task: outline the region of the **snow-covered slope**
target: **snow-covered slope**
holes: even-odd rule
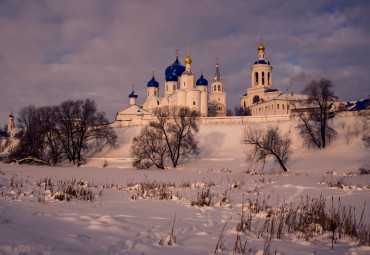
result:
[[[85,166],[79,168],[12,165],[0,165],[0,183],[1,187],[0,208],[0,254],[213,254],[221,232],[224,226],[223,238],[225,249],[217,254],[232,254],[238,236],[251,254],[262,254],[268,235],[258,236],[266,217],[266,210],[251,214],[247,206],[252,202],[257,205],[263,203],[276,209],[286,203],[297,207],[306,196],[319,198],[321,194],[327,201],[326,211],[330,212],[332,196],[336,208],[339,203],[356,207],[355,213],[359,221],[365,201],[369,201],[365,209],[363,222],[369,224],[370,175],[357,175],[356,170],[364,164],[370,165],[369,149],[364,147],[361,138],[362,120],[351,117],[334,119],[334,124],[339,136],[324,150],[306,149],[295,128],[296,122],[279,122],[279,128],[293,139],[293,153],[288,163],[289,173],[283,173],[274,161],[267,162],[264,169],[246,162],[244,153],[248,148],[240,142],[243,125],[201,125],[199,136],[202,151],[198,157],[184,161],[175,169],[170,167],[165,170],[133,170],[129,150],[131,139],[141,131],[139,127],[117,129],[120,145],[117,149],[106,149],[92,157]],[[270,244],[270,254],[285,254],[369,254],[369,246],[355,246],[350,237],[338,239],[332,252],[329,233],[314,233],[313,237],[306,240],[302,234],[288,233],[286,226],[280,240],[274,235]],[[93,191],[93,202],[85,201],[87,196],[80,196],[67,202],[54,199],[55,195],[69,184],[71,188]],[[242,208],[247,215],[252,215],[252,230],[237,232],[236,228],[241,219]],[[200,192],[206,193],[209,188],[210,206],[192,206]],[[176,243],[170,247],[166,238],[170,236],[175,215],[174,232]],[[259,125],[274,125],[278,123],[265,123]],[[109,165],[103,168],[104,161]]]

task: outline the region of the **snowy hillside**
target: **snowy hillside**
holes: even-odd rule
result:
[[[333,252],[331,234],[318,223],[296,223],[282,224],[301,214],[305,220],[309,218],[309,213],[303,215],[305,208],[315,208],[326,203],[326,208],[316,217],[326,219],[334,216],[335,208],[341,208],[342,212],[353,212],[357,220],[355,226],[360,236],[363,232],[359,221],[366,201],[362,224],[370,224],[370,175],[359,175],[358,170],[363,165],[370,165],[370,149],[365,147],[362,142],[363,122],[355,117],[335,118],[334,123],[338,136],[325,150],[309,149],[305,147],[295,128],[296,122],[279,122],[279,128],[293,139],[293,153],[287,164],[290,172],[282,173],[276,162],[268,161],[264,168],[246,162],[244,153],[248,148],[240,142],[243,125],[202,125],[198,134],[202,151],[198,157],[182,162],[176,169],[156,170],[133,170],[129,150],[131,139],[140,132],[140,127],[116,128],[120,144],[119,149],[107,149],[95,155],[82,167],[56,167],[13,165],[0,165],[0,185],[2,189],[0,201],[0,254],[201,254],[213,254],[218,243],[217,254],[261,254],[269,249],[270,254],[369,254],[370,246],[358,246],[359,240],[347,234],[336,232]],[[288,209],[297,209],[297,214],[293,217]],[[277,123],[265,123],[259,125],[273,125]]]

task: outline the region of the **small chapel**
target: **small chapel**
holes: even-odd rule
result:
[[[185,106],[198,112],[201,117],[222,117],[226,116],[226,95],[223,81],[219,69],[219,64],[217,58],[215,74],[210,87],[208,89],[208,81],[204,77],[202,72],[197,80],[191,68],[192,61],[189,55],[189,45],[184,67],[179,60],[178,50],[176,53],[176,59],[171,65],[166,68],[164,73],[165,77],[165,83],[161,86],[155,78],[154,73],[151,79],[147,84],[146,100],[141,107],[136,105],[137,96],[135,93],[134,88],[129,96],[131,105],[127,108],[117,113],[115,121],[125,121],[137,117],[150,116],[152,111],[157,107],[176,106]],[[160,96],[160,86],[163,89],[163,96]]]

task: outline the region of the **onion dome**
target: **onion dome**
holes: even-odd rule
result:
[[[192,61],[189,56],[189,53],[190,45],[186,46],[188,47],[188,51],[187,58],[185,60],[185,64],[191,64],[192,62]]]
[[[138,97],[133,90],[129,95],[128,97],[131,98],[137,98]]]
[[[154,75],[153,75],[152,79],[148,82],[147,87],[154,87],[158,88],[159,87],[159,83],[155,80]]]
[[[265,48],[262,44],[262,42],[261,42],[259,47],[257,48],[259,52],[264,52]]]
[[[181,65],[180,61],[178,59],[178,54],[176,54],[176,60],[169,66],[165,69],[165,76],[167,76],[171,71],[172,68],[172,73],[173,73],[177,76],[181,76],[184,71],[185,71],[185,67]]]
[[[208,85],[208,81],[203,77],[203,73],[198,80],[196,82],[196,86],[206,86]]]
[[[178,76],[172,71],[172,72],[170,71],[166,76],[165,78],[166,82],[173,81],[178,81]],[[174,69],[169,69],[172,70],[173,70]]]

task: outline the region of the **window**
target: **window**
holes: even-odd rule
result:
[[[174,83],[173,88],[173,90],[176,90],[176,85]]]
[[[257,95],[253,97],[253,104],[255,104],[259,102],[259,95],[258,97]]]
[[[273,110],[273,105],[271,105],[271,109]]]
[[[222,85],[222,92],[224,92],[224,85]]]
[[[287,105],[287,109],[288,111],[290,107],[288,106],[290,105]]]
[[[216,89],[216,85],[214,85],[214,91],[218,90]]]
[[[277,109],[279,109],[279,104],[277,104]]]
[[[246,102],[244,100],[244,109],[246,106]]]
[[[220,85],[218,85],[218,91],[221,91]]]
[[[262,85],[266,84],[265,83],[265,74],[266,73],[262,72]]]
[[[184,81],[184,88],[186,86]]]
[[[168,85],[166,85],[166,91],[168,91]]]
[[[283,103],[282,106],[283,111],[285,106]]]
[[[193,103],[194,107],[196,104],[196,102],[194,100]]]
[[[269,71],[268,73],[268,85],[271,85],[271,80],[270,82],[271,77],[271,73]]]
[[[156,90],[154,90],[154,95],[157,96]]]
[[[258,72],[255,72],[255,84],[258,85]]]

